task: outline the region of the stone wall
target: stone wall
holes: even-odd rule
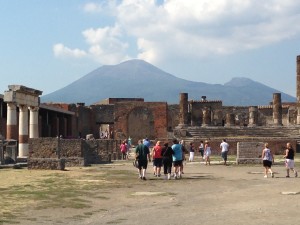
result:
[[[72,139],[48,138],[34,138],[29,140],[29,146],[28,169],[62,169],[65,165],[66,167],[79,166],[86,166],[92,164],[107,162],[111,162],[111,160],[117,160],[121,159],[121,154],[119,148],[122,140],[94,140]]]
[[[257,143],[251,142],[238,142],[237,145],[237,156],[236,160],[237,164],[246,163],[261,163],[262,161],[261,157],[262,149],[264,149],[264,143],[262,142],[255,142]]]

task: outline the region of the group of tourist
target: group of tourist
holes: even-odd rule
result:
[[[161,141],[157,141],[150,154],[150,142],[147,138],[143,140],[139,140],[138,144],[135,150],[135,156],[138,162],[139,178],[145,180],[146,180],[145,174],[148,166],[148,161],[151,162],[151,156],[152,154],[153,166],[153,174],[157,177],[161,177],[161,169],[163,166],[164,179],[171,179],[172,167],[173,169],[174,179],[182,178],[183,170],[183,162],[185,159],[185,155],[187,152],[183,140],[179,143],[177,139],[174,139],[171,148],[167,142],[162,145]],[[203,145],[203,141],[200,142],[199,149],[201,156],[205,161],[205,165],[210,165],[210,158],[211,152],[210,143],[207,139]],[[227,154],[229,150],[229,145],[224,138],[220,146],[225,166],[227,163]],[[191,163],[194,159],[195,147],[193,142],[191,142],[189,152],[189,160]]]
[[[274,163],[274,155],[270,149],[268,143],[265,143],[264,148],[262,151],[262,155],[263,165],[265,169],[264,172],[264,178],[268,178],[268,173],[270,173],[270,175],[273,179],[274,178],[274,174],[271,168],[273,163]],[[293,171],[295,177],[298,177],[298,173],[295,169],[294,167],[294,163],[295,151],[292,146],[291,143],[287,143],[283,158],[285,159],[286,175],[287,178],[291,177],[290,176],[290,171]]]
[[[187,153],[183,140],[179,143],[177,139],[174,139],[171,147],[168,143],[161,144],[163,143],[158,140],[150,153],[150,146],[151,142],[147,138],[143,140],[139,140],[138,144],[135,150],[135,157],[138,162],[138,166],[139,178],[146,181],[146,171],[148,166],[148,162],[151,162],[151,156],[152,154],[153,168],[153,174],[157,177],[161,177],[161,168],[163,168],[164,179],[171,179],[172,170],[173,168],[173,173],[174,179],[182,178],[183,170],[183,162],[185,159],[185,153]],[[274,173],[271,168],[274,161],[274,156],[272,152],[269,147],[268,143],[265,143],[264,148],[262,151],[262,158],[264,169],[264,177],[267,178],[269,173],[272,178],[274,177]],[[284,153],[286,172],[286,178],[290,177],[290,171],[293,171],[295,177],[299,176],[294,167],[294,161],[295,151],[292,146],[291,143],[287,143],[286,149]],[[206,142],[201,141],[198,148],[202,159],[205,160],[205,165],[210,165],[210,161],[211,149],[209,140],[204,141]],[[226,139],[223,139],[220,145],[221,156],[225,165],[227,165],[227,158],[229,150],[229,145],[226,141]],[[195,149],[195,145],[191,141],[189,149],[189,160],[191,163],[194,159]],[[127,143],[124,141],[124,145]],[[128,152],[128,148],[126,151]]]

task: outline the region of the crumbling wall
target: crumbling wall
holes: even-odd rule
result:
[[[84,166],[92,164],[107,162],[111,162],[111,160],[117,160],[121,159],[121,154],[119,150],[119,147],[121,143],[121,140],[104,140],[100,139],[96,140],[70,139],[50,138],[33,138],[29,140],[29,146],[28,169],[56,169],[60,170],[65,168],[63,167]]]

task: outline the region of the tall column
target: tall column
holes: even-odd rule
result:
[[[180,101],[179,105],[180,109],[179,116],[179,126],[182,127],[187,126],[188,120],[188,93],[180,93]]]
[[[296,101],[297,109],[297,125],[300,125],[300,55],[298,55],[297,58],[297,63],[296,61],[297,66],[297,70],[296,85],[296,93],[297,103]]]
[[[16,104],[14,103],[9,103],[11,102],[7,103],[7,137],[5,138],[10,139],[18,140],[18,132],[17,121],[17,117]]]
[[[28,155],[28,107],[25,105],[19,105],[19,155],[17,156],[22,157],[27,157]]]
[[[279,93],[274,93],[273,96],[273,121],[275,126],[282,126],[282,111],[281,94]]]
[[[38,112],[39,108],[37,107],[29,107],[30,112],[29,123],[29,138],[38,138],[39,136],[39,116]]]
[[[248,127],[253,127],[257,126],[258,118],[258,107],[256,106],[252,106],[250,107],[249,108],[249,122]]]

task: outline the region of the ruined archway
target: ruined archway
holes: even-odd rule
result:
[[[155,138],[153,134],[155,133],[154,124],[154,118],[152,110],[146,107],[135,107],[128,115],[128,121],[127,119],[128,125],[128,136],[133,137],[137,139],[142,139],[146,137],[150,139],[154,139]]]

